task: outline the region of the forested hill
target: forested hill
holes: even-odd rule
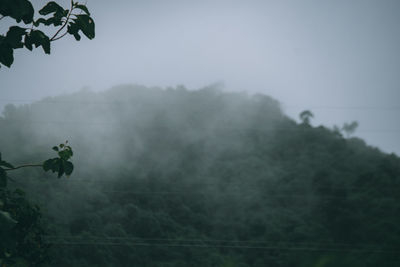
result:
[[[268,96],[221,92],[211,87],[191,92],[182,87],[170,89],[148,88],[137,86],[120,86],[101,93],[86,91],[44,99],[29,105],[6,107],[0,120],[0,149],[4,158],[16,163],[29,163],[52,157],[50,147],[67,139],[74,150],[74,173],[69,179],[58,179],[39,170],[24,170],[13,172],[11,185],[23,188],[41,208],[47,233],[44,237],[51,246],[48,266],[219,266],[223,267],[308,266],[315,267],[400,266],[400,158],[393,154],[389,155],[367,145],[359,138],[344,138],[340,132],[296,122],[282,113],[279,103]]]

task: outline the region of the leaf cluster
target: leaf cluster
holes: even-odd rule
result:
[[[344,123],[342,127],[342,130],[346,133],[347,137],[348,137],[355,132],[357,128],[359,125],[357,121],[354,121],[350,123]]]
[[[9,265],[28,266],[28,262],[32,263],[42,261],[46,250],[46,245],[42,244],[41,236],[43,232],[39,221],[41,214],[38,207],[32,205],[25,199],[23,190],[17,189],[11,192],[7,186],[8,182],[7,171],[13,170],[24,167],[41,166],[46,171],[57,172],[59,178],[65,173],[68,177],[72,172],[74,167],[70,160],[73,155],[72,148],[66,143],[51,148],[58,153],[58,157],[46,160],[42,165],[38,164],[15,166],[8,162],[2,159],[2,156],[0,152],[0,267],[5,264]]]
[[[44,171],[52,171],[53,173],[57,172],[58,178],[65,174],[68,178],[70,176],[74,168],[74,167],[71,161],[69,161],[73,154],[72,148],[68,145],[67,146],[68,142],[64,143],[66,144],[61,144],[58,146],[54,146],[52,149],[57,152],[58,156],[58,157],[46,160],[43,164],[43,167]]]
[[[9,17],[13,19],[18,23],[22,22],[26,24],[31,24],[31,27],[11,26],[5,35],[0,35],[0,63],[8,67],[12,65],[14,61],[14,49],[25,48],[32,51],[33,47],[37,48],[41,46],[46,54],[50,54],[51,42],[59,39],[63,37],[67,34],[73,35],[78,42],[81,38],[80,33],[83,33],[87,38],[92,39],[95,37],[95,27],[94,20],[90,17],[90,13],[87,7],[77,2],[71,1],[71,5],[70,9],[65,9],[53,1],[49,2],[38,12],[42,17],[34,20],[34,9],[31,3],[27,0],[2,0],[0,3],[0,15],[4,17]],[[41,26],[47,26],[60,27],[52,37],[50,37],[40,30],[34,28]]]

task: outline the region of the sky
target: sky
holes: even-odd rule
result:
[[[0,70],[0,110],[7,103],[23,104],[49,96],[53,96],[77,91],[83,88],[89,88],[94,91],[101,91],[120,84],[136,84],[165,87],[183,85],[191,89],[196,89],[215,83],[223,83],[225,91],[242,91],[267,94],[280,101],[286,114],[296,119],[301,111],[307,109],[312,111],[315,117],[311,124],[331,127],[356,120],[360,125],[354,135],[386,152],[400,154],[400,0],[284,0],[280,1],[258,0],[141,0],[98,1],[88,0],[87,5],[96,23],[96,38],[92,40],[83,39],[78,43],[71,35],[52,43],[51,55],[45,55],[41,48],[32,52],[20,49],[15,52],[15,60],[10,70],[3,66]],[[0,22],[0,35],[5,33],[11,21],[3,18]],[[35,7],[43,6],[47,1],[35,0]],[[56,1],[67,8],[70,1]]]

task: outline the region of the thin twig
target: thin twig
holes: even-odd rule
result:
[[[22,165],[12,168],[4,169],[5,171],[9,171],[16,170],[21,168],[30,167],[41,167],[44,165],[42,164],[24,164],[26,165]]]
[[[65,36],[68,32],[67,31],[58,37],[51,39],[49,40],[51,41],[55,41],[60,39]]]
[[[59,39],[61,38],[57,38],[56,40],[56,37],[65,27],[68,23],[69,21],[69,19],[71,15],[74,8],[73,6],[73,2],[71,0],[71,8],[67,16],[66,20],[59,30],[50,38],[50,41],[54,41]],[[61,37],[65,36],[65,35],[64,33]]]

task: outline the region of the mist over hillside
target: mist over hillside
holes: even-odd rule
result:
[[[387,154],[367,145],[360,138],[346,138],[338,131],[321,126],[315,127],[307,123],[299,123],[282,113],[279,102],[265,95],[223,92],[212,86],[193,91],[181,87],[164,89],[124,84],[103,92],[80,91],[75,93],[46,98],[31,104],[19,106],[7,105],[0,120],[0,149],[4,157],[15,163],[34,163],[52,156],[51,146],[67,140],[74,150],[74,172],[69,179],[57,179],[38,170],[23,170],[13,173],[11,186],[26,189],[29,197],[41,206],[46,227],[46,241],[51,245],[48,266],[294,266],[398,266],[400,242],[400,193],[400,158],[394,154]]]

